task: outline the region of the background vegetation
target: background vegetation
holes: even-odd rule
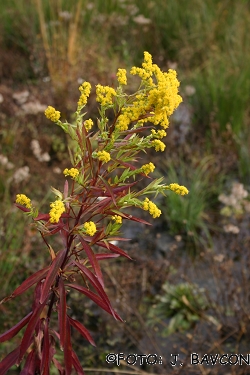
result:
[[[68,166],[67,140],[60,130],[45,120],[43,112],[47,105],[53,105],[67,117],[75,111],[79,85],[83,80],[113,86],[117,67],[128,68],[135,64],[141,64],[144,49],[151,53],[155,62],[163,69],[175,68],[181,81],[181,94],[184,100],[177,112],[173,116],[168,135],[168,147],[162,156],[145,155],[145,160],[154,161],[165,176],[167,183],[176,182],[186,185],[190,192],[189,196],[181,197],[171,194],[159,203],[163,212],[161,219],[154,223],[153,229],[124,227],[124,234],[133,240],[126,246],[136,261],[118,260],[105,269],[109,287],[108,293],[126,324],[116,324],[88,302],[71,295],[74,306],[73,314],[83,316],[99,347],[95,351],[75,335],[75,344],[82,347],[82,361],[85,367],[104,374],[111,373],[111,367],[105,363],[105,355],[110,352],[157,353],[165,358],[164,365],[140,367],[135,370],[124,367],[129,371],[164,373],[203,374],[218,373],[247,374],[247,366],[216,367],[203,366],[198,368],[190,367],[190,353],[247,353],[249,346],[249,268],[250,250],[248,193],[250,184],[250,2],[230,0],[119,0],[71,0],[0,0],[0,197],[1,201],[0,238],[0,262],[1,298],[12,291],[17,284],[48,260],[38,236],[13,206],[16,193],[25,193],[47,209],[51,199],[50,186],[62,187],[61,171]],[[0,306],[0,332],[4,330],[29,308],[27,300],[19,300]],[[184,367],[173,368],[168,363],[172,352],[178,352]],[[98,116],[93,93],[87,108],[94,120]],[[11,344],[0,346],[0,357],[7,353]],[[168,332],[167,338],[161,338],[161,331]],[[13,374],[19,373],[21,369],[13,369]],[[135,84],[131,79],[129,89]],[[176,307],[171,306],[171,296]],[[200,288],[205,296],[200,297]],[[155,315],[150,309],[154,305]]]

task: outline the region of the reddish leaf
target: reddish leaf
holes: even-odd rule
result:
[[[39,303],[42,291],[43,285],[42,281],[40,281],[36,286],[34,293],[34,297],[32,307],[32,311],[34,311]]]
[[[75,352],[73,350],[72,352],[72,362],[75,369],[78,375],[85,375],[84,371],[83,370],[79,360]]]
[[[73,264],[75,264],[87,277],[100,295],[108,306],[109,306],[111,312],[115,319],[116,319],[115,313],[112,307],[107,295],[104,290],[102,286],[94,274],[86,267],[78,262],[74,261],[73,260]]]
[[[48,221],[50,219],[50,215],[49,214],[45,214],[41,213],[35,218],[33,219],[36,221],[42,220],[44,221]]]
[[[111,196],[114,206],[117,207],[117,203],[115,199],[115,197],[113,193],[112,188],[103,177],[99,175],[99,177],[102,181],[106,189],[106,192],[109,193],[107,194]]]
[[[43,279],[46,275],[48,273],[49,267],[43,268],[45,269],[40,270],[33,274],[29,277],[17,288],[14,291],[9,297],[7,297],[1,301],[1,303],[5,302],[23,293],[33,285]]]
[[[44,328],[44,332],[42,352],[41,365],[41,369],[42,375],[49,375],[50,359],[50,347],[49,338],[48,323],[48,319],[46,319]]]
[[[53,362],[55,366],[58,370],[60,374],[61,375],[65,375],[65,371],[62,366],[56,358],[53,358]]]
[[[128,169],[133,170],[139,169],[137,167],[129,163],[126,163],[119,159],[117,159],[116,162],[117,162],[126,168],[130,168]]]
[[[142,219],[135,217],[131,215],[128,215],[124,214],[124,218],[125,217],[129,220],[135,221],[146,225],[150,225],[151,226],[152,224]]]
[[[20,205],[16,203],[15,202],[15,206],[24,212],[30,212],[30,209],[27,208],[22,206],[23,205]]]
[[[79,331],[81,335],[87,339],[90,343],[92,345],[96,347],[96,345],[92,337],[87,329],[78,321],[73,319],[68,316],[69,321],[71,325]]]
[[[102,253],[98,253],[100,254],[96,254],[95,256],[97,260],[103,260],[111,258],[116,258],[120,256],[119,254],[114,254]]]
[[[34,335],[34,331],[36,326],[39,321],[40,317],[40,315],[45,305],[45,303],[42,304],[37,306],[35,310],[34,310],[24,334],[20,347],[20,351],[18,359],[18,363],[19,363],[23,360],[22,359],[30,345],[32,340],[32,336]]]
[[[68,196],[68,182],[66,179],[64,186],[64,198],[65,200]]]
[[[113,315],[111,310],[109,306],[100,296],[96,294],[84,287],[74,284],[66,284],[66,286],[70,287],[76,290],[85,295],[91,299],[104,310],[110,314]],[[117,320],[123,321],[121,317],[114,311]]]
[[[127,139],[127,137],[129,137],[134,133],[136,133],[144,131],[146,129],[150,129],[153,127],[151,126],[146,126],[144,127],[137,128],[134,130],[129,130],[125,133],[129,134],[123,139]],[[150,117],[154,116],[152,115],[147,115],[145,116],[143,117],[142,115],[141,118]]]
[[[98,262],[94,253],[88,243],[84,241],[84,239],[80,236],[79,236],[81,243],[86,253],[93,268],[95,272],[96,276],[102,287],[104,287],[104,283],[102,273]]]
[[[33,350],[28,354],[24,367],[21,372],[20,375],[32,375],[36,373],[36,355],[34,350]]]
[[[0,335],[0,342],[3,342],[9,340],[15,336],[29,321],[32,314],[32,312],[29,313],[29,314],[25,316],[22,320],[10,329],[4,333]]]
[[[136,180],[135,182],[128,184],[126,184],[126,185],[113,188],[113,193],[116,194],[117,194],[124,191],[125,193],[127,189],[128,191],[130,188],[131,187],[137,184],[138,183]]]
[[[67,310],[66,301],[66,296],[64,284],[62,279],[60,277],[59,284],[59,291],[60,299],[58,307],[59,326],[60,340],[60,347],[62,351],[63,349],[65,340],[66,328],[66,308]]]
[[[15,349],[4,358],[0,363],[0,373],[1,375],[5,375],[9,369],[10,368],[17,363],[18,358],[20,349],[20,346],[19,346]]]
[[[49,291],[52,285],[55,280],[56,274],[57,276],[58,271],[62,265],[66,253],[66,249],[64,250],[59,252],[56,257],[53,261],[50,266],[50,268],[45,281],[44,284],[40,300],[40,303],[43,303],[48,297]]]
[[[117,246],[110,243],[106,244],[106,243],[102,241],[98,241],[100,242],[97,242],[97,246],[98,245],[112,251],[129,259],[132,260],[132,259],[128,254],[118,247]]]
[[[72,351],[71,338],[70,325],[68,317],[67,316],[66,323],[65,335],[64,350],[64,359],[65,371],[65,375],[71,375],[72,367]]]

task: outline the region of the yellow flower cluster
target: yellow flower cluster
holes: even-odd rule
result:
[[[143,68],[136,67],[132,67],[130,71],[131,74],[133,75],[137,75],[143,80],[149,80],[150,78],[153,74],[153,70],[152,57],[149,53],[145,51],[144,54],[144,63],[143,61],[142,66]],[[153,83],[152,80],[152,79],[148,82],[151,84]]]
[[[97,157],[99,160],[105,162],[103,163],[108,163],[106,162],[110,161],[111,158],[109,153],[103,150],[104,151],[98,151],[97,153]]]
[[[63,172],[63,173],[65,176],[69,176],[73,178],[74,179],[79,175],[79,171],[75,168],[71,168],[71,169],[66,168]]]
[[[55,108],[51,106],[48,106],[44,113],[45,113],[45,116],[50,120],[54,122],[57,122],[60,118],[60,112],[55,110]]]
[[[93,236],[96,232],[97,231],[95,223],[91,221],[87,222],[85,222],[83,226],[84,229],[86,234],[90,236]]]
[[[22,194],[17,194],[16,197],[16,203],[18,203],[25,206],[27,208],[31,208],[32,204],[31,206],[31,202],[30,197],[29,199],[26,195]]]
[[[116,96],[116,91],[112,88],[108,86],[103,86],[99,84],[96,87],[96,94],[97,96],[96,101],[100,103],[102,106],[111,105],[113,102],[113,96]]]
[[[185,195],[189,193],[188,189],[184,186],[182,186],[176,183],[173,183],[169,185],[170,190],[174,191],[177,194],[181,195]]]
[[[156,218],[160,216],[161,214],[161,210],[151,201],[147,198],[146,197],[143,203],[143,209],[147,211],[151,214],[153,218]]]
[[[55,202],[51,203],[50,208],[51,206],[51,209],[49,213],[50,219],[48,220],[52,223],[58,223],[59,220],[63,212],[65,212],[65,208],[64,203],[60,200],[56,200]]]
[[[166,131],[164,130],[160,130],[156,131],[153,129],[152,128],[151,132],[153,136],[159,138],[157,139],[161,139],[167,135]]]
[[[93,128],[93,123],[92,119],[89,119],[84,121],[84,126],[86,130],[87,131],[91,130],[92,126]]]
[[[158,66],[152,63],[152,56],[148,52],[144,52],[144,61],[141,68],[133,67],[130,72],[133,75],[138,75],[143,80],[145,85],[147,88],[147,93],[141,94],[141,98],[144,102],[144,108],[148,111],[150,110],[151,116],[147,119],[155,125],[159,124],[165,128],[167,128],[169,124],[168,118],[174,111],[182,101],[182,97],[178,94],[179,80],[178,82],[176,71],[171,69],[167,72],[162,72]],[[155,77],[156,83],[154,83],[153,76]]]
[[[155,151],[162,151],[162,153],[165,149],[166,145],[161,141],[157,139],[155,140],[153,140],[151,144],[152,144],[152,145],[155,149]]]
[[[112,215],[112,220],[114,220],[116,224],[122,224],[122,217],[118,215],[114,215],[113,217]]]
[[[126,70],[124,69],[118,69],[118,71],[116,75],[117,75],[117,78],[120,85],[127,85],[127,83]]]
[[[88,97],[89,97],[91,89],[91,84],[88,82],[84,82],[79,88],[79,90],[81,93],[78,103],[79,104],[77,105],[82,107],[86,105]]]
[[[146,175],[147,175],[152,172],[154,171],[155,167],[155,165],[151,162],[148,164],[146,164],[141,167],[142,172]]]

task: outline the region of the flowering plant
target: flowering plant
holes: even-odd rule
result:
[[[189,193],[186,188],[175,183],[168,185],[162,184],[163,178],[151,179],[148,175],[156,169],[152,162],[139,166],[137,156],[140,152],[153,147],[157,151],[164,151],[165,145],[161,139],[166,136],[165,130],[169,125],[168,119],[182,100],[178,92],[179,83],[175,71],[162,72],[158,66],[152,63],[152,56],[145,51],[142,68],[133,67],[129,73],[139,76],[141,82],[138,91],[131,95],[126,94],[124,87],[127,83],[126,69],[119,69],[117,75],[118,85],[116,89],[106,86],[96,85],[96,100],[99,104],[100,117],[97,121],[97,129],[92,131],[94,124],[92,119],[85,119],[86,113],[82,113],[91,91],[91,84],[85,81],[79,88],[81,94],[77,105],[75,125],[60,120],[60,112],[49,106],[45,112],[46,117],[62,128],[72,138],[74,146],[70,153],[72,167],[64,169],[65,181],[63,192],[52,188],[56,198],[50,205],[50,212],[40,213],[33,205],[30,199],[23,194],[18,194],[16,198],[16,206],[31,216],[48,249],[50,257],[50,264],[27,278],[10,296],[5,298],[2,303],[20,295],[36,284],[31,310],[20,322],[6,332],[0,335],[0,343],[10,339],[26,326],[20,345],[0,362],[1,374],[4,375],[13,364],[20,364],[25,357],[25,363],[21,374],[49,374],[52,361],[60,374],[70,375],[73,367],[78,374],[84,374],[81,365],[71,343],[71,327],[79,331],[81,335],[93,345],[95,344],[91,335],[82,323],[70,317],[67,307],[66,296],[71,288],[88,297],[117,320],[122,320],[112,306],[104,288],[104,282],[100,264],[102,260],[123,256],[130,258],[128,254],[112,242],[125,240],[119,234],[123,221],[128,220],[150,224],[126,212],[128,208],[137,207],[148,211],[155,218],[160,216],[161,210],[147,197],[171,190],[182,195]],[[63,246],[55,251],[49,243],[49,236],[56,235],[61,236]],[[57,342],[64,353],[64,365],[60,364],[55,357]],[[147,186],[140,190],[135,189],[138,182],[144,178],[150,181]],[[52,315],[58,318],[58,328],[54,327],[51,322]],[[113,120],[107,118],[107,112],[113,110]],[[106,249],[99,253],[98,249]],[[80,279],[84,284],[80,285]]]

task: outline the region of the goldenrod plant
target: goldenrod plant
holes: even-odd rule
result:
[[[123,321],[113,308],[105,290],[103,277],[100,265],[103,260],[123,256],[131,259],[129,255],[112,242],[125,240],[120,235],[122,224],[128,220],[148,224],[145,220],[132,215],[131,208],[136,207],[148,211],[154,219],[161,215],[161,210],[147,197],[165,193],[169,190],[182,195],[189,193],[186,188],[175,183],[168,185],[163,184],[163,177],[156,179],[149,177],[156,167],[152,162],[139,166],[137,155],[153,147],[157,151],[164,151],[165,147],[164,139],[170,116],[182,100],[178,92],[179,82],[174,69],[164,73],[153,61],[150,54],[145,52],[142,67],[133,67],[130,72],[132,76],[139,76],[140,80],[139,88],[135,93],[128,95],[125,91],[127,76],[126,70],[120,68],[117,74],[118,84],[116,88],[100,85],[96,85],[96,100],[99,105],[100,117],[95,124],[83,111],[91,91],[91,84],[85,81],[80,87],[80,96],[75,114],[75,123],[62,122],[60,112],[50,106],[45,111],[46,117],[64,130],[72,140],[73,148],[70,152],[70,160],[72,165],[64,170],[65,182],[62,191],[52,188],[55,198],[47,212],[39,212],[29,197],[21,193],[16,196],[16,206],[32,218],[46,245],[50,259],[47,265],[30,276],[9,296],[4,299],[2,303],[21,295],[35,284],[34,299],[28,314],[12,328],[0,335],[0,343],[9,340],[26,326],[20,344],[0,362],[1,374],[5,375],[11,366],[24,362],[22,374],[49,374],[52,362],[60,374],[70,375],[74,369],[79,374],[84,374],[83,369],[71,343],[71,328],[76,329],[86,340],[95,345],[93,338],[83,324],[71,317],[67,304],[67,295],[71,290],[75,290],[89,298],[116,319]],[[61,246],[56,249],[51,246],[49,238],[54,235],[61,237]],[[64,362],[62,365],[55,356],[58,346],[63,352]],[[136,189],[137,183],[143,179],[150,182],[143,189]],[[58,318],[58,328],[52,323]],[[113,110],[112,121],[107,117]]]

